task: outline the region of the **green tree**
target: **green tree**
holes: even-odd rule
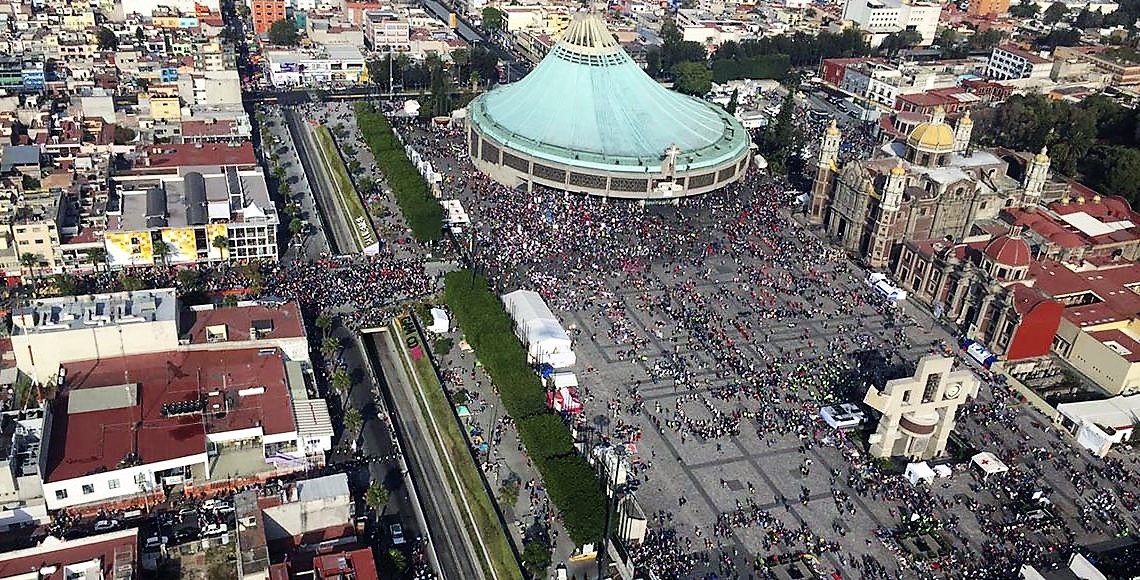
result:
[[[671,71],[674,78],[674,89],[681,93],[696,96],[703,96],[711,90],[712,84],[712,73],[704,63],[686,61],[675,64]]]
[[[660,78],[663,73],[663,68],[662,53],[660,49],[650,46],[646,52],[646,73],[653,78]]]
[[[293,218],[289,223],[288,229],[291,235],[296,236],[302,232],[304,228],[304,223],[301,219]]]
[[[503,23],[503,16],[501,11],[493,7],[487,7],[482,10],[482,27],[487,30],[494,31],[501,30]]]
[[[363,424],[363,417],[360,411],[355,408],[349,408],[344,412],[343,421],[346,434],[350,433],[354,436],[358,433]]]
[[[880,52],[889,56],[895,56],[900,50],[912,48],[922,42],[922,37],[920,33],[915,30],[906,29],[899,32],[891,33],[886,36],[879,47]]]
[[[791,88],[774,120],[766,127],[757,140],[759,149],[769,163],[773,172],[786,172],[790,161],[799,151],[802,146],[802,135],[793,122],[793,115],[795,106],[793,97],[795,90]]]
[[[315,324],[322,334],[326,336],[333,323],[333,320],[331,316],[323,312],[322,314],[318,315],[315,321]]]
[[[170,244],[161,239],[159,240],[155,240],[152,245],[152,254],[156,265],[160,263],[164,267],[168,265],[168,259],[172,252],[172,248]]]
[[[77,294],[77,286],[76,281],[70,274],[55,274],[52,278],[52,282],[59,294],[65,296],[69,296]]]
[[[113,51],[117,49],[118,45],[118,40],[116,34],[110,29],[105,26],[99,26],[96,32],[96,39],[99,50],[106,51]]]
[[[437,65],[432,67],[431,72],[431,88],[429,102],[429,109],[433,116],[446,116],[451,112],[449,95],[446,76],[441,66]]]
[[[189,269],[183,269],[178,272],[177,277],[178,288],[184,292],[188,292],[197,289],[200,281],[200,274],[197,270]]]
[[[499,494],[502,505],[512,509],[517,503],[519,495],[519,483],[515,480],[510,480],[503,483],[500,487]]]
[[[97,247],[86,251],[88,259],[92,264],[95,270],[99,271],[101,266],[106,268],[108,255],[106,249],[102,247]]]
[[[451,61],[455,68],[455,73],[454,77],[457,83],[462,85],[464,77],[464,70],[470,62],[470,51],[466,48],[455,48],[450,53]]]
[[[125,145],[135,140],[137,136],[137,132],[131,128],[120,125],[115,125],[113,137],[115,145]]]
[[[142,279],[134,275],[124,275],[120,277],[119,281],[124,291],[133,292],[144,289],[146,285]]]
[[[526,543],[522,556],[523,567],[535,578],[544,578],[551,563],[551,548],[544,542],[536,539]]]
[[[1081,170],[1090,186],[1104,193],[1125,196],[1134,207],[1140,206],[1140,194],[1137,185],[1140,181],[1140,150],[1133,147],[1097,145],[1093,147],[1089,155],[1081,164]]]
[[[974,50],[986,50],[992,48],[1002,41],[1004,35],[1001,30],[993,29],[987,29],[987,30],[976,33],[969,38],[969,47]]]
[[[1009,7],[1009,14],[1013,17],[1021,19],[1031,19],[1037,16],[1040,10],[1036,4],[1037,3],[1024,1],[1016,5]]]
[[[1054,25],[1066,17],[1068,13],[1068,7],[1062,2],[1053,2],[1045,11],[1042,16],[1042,21],[1048,25]]]
[[[390,501],[390,493],[388,489],[380,483],[374,481],[367,489],[365,495],[365,503],[373,510],[378,511]]]
[[[20,254],[19,262],[24,270],[26,270],[26,275],[32,279],[34,289],[35,289],[39,268],[42,261],[42,256],[28,252]]]
[[[218,249],[224,259],[228,251],[228,240],[225,236],[221,235],[216,235],[211,242],[212,247]]]
[[[300,35],[295,21],[287,18],[273,22],[268,30],[268,38],[270,43],[281,46],[295,46],[299,44],[300,39]]]
[[[380,577],[387,578],[393,578],[402,577],[408,568],[407,559],[403,552],[396,548],[391,548],[383,554],[381,561],[381,569],[385,572]]]
[[[334,390],[343,400],[347,395],[351,387],[351,378],[347,372],[343,368],[339,368],[331,374],[330,383]]]
[[[336,337],[330,336],[325,336],[322,340],[320,349],[325,358],[330,359],[334,357],[339,351],[341,347],[341,343]]]
[[[734,115],[736,112],[739,105],[739,89],[734,89],[730,96],[729,100],[725,107],[726,111],[730,114]]]

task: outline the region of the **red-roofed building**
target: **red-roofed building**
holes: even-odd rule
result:
[[[131,172],[151,173],[184,168],[188,171],[198,167],[226,167],[233,166],[239,169],[256,169],[257,163],[252,142],[235,143],[212,143],[160,144],[140,146],[137,150],[138,156],[135,160]]]
[[[367,548],[361,548],[355,550],[320,556],[313,560],[313,568],[314,576],[319,580],[378,580],[378,575],[371,549]]]
[[[1030,272],[1033,264],[1031,248],[1021,235],[1021,229],[1015,226],[1006,234],[982,237],[957,244],[934,241],[910,241],[905,244],[894,272],[896,280],[915,298],[932,305],[939,315],[956,323],[964,336],[981,343],[1009,361],[1048,356],[1064,310],[1063,305],[1034,286]]]
[[[277,348],[164,352],[66,363],[61,366],[62,387],[45,420],[46,468],[44,472],[44,493],[49,509],[123,500],[160,492],[164,485],[207,485],[213,478],[247,480],[309,467],[306,446],[299,443],[285,361]]]
[[[1013,225],[1022,226],[1039,249],[1040,258],[1075,264],[1084,262],[1131,261],[1140,259],[1140,213],[1133,211],[1126,200],[1117,196],[1103,196],[1078,182],[1069,182],[1069,191],[1062,198],[1034,211],[1016,208],[1006,209],[1001,217]]]
[[[78,539],[62,541],[51,537],[38,546],[0,554],[0,579],[69,580],[80,578],[107,580],[130,580],[137,577],[137,563],[138,529],[128,529]]]

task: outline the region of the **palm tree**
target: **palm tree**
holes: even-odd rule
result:
[[[332,387],[341,396],[342,400],[348,392],[351,386],[351,379],[347,372],[342,368],[338,368],[332,375],[331,380]]]
[[[99,266],[101,265],[105,267],[107,263],[108,254],[105,248],[101,247],[91,248],[87,253],[88,258],[94,267],[96,271],[99,271]]]
[[[327,314],[321,313],[316,319],[315,324],[321,331],[323,335],[327,335],[329,328],[331,328],[333,322],[332,317]]]
[[[27,275],[31,278],[33,290],[33,294],[38,295],[38,277],[36,271],[43,259],[40,255],[28,252],[20,255],[19,262],[27,271]]]
[[[363,425],[363,417],[360,411],[354,408],[350,408],[344,412],[343,422],[346,432],[356,434]]]
[[[365,500],[366,504],[373,510],[379,510],[380,506],[386,506],[390,499],[390,491],[380,483],[373,483],[366,489]],[[378,516],[383,514],[381,512]]]
[[[225,236],[221,235],[216,235],[213,239],[211,243],[212,246],[220,251],[222,259],[226,259],[228,252],[228,240]]]
[[[152,252],[153,257],[156,261],[161,263],[164,267],[168,265],[167,261],[172,251],[172,246],[163,240],[154,241]]]
[[[327,359],[331,359],[340,350],[340,342],[337,338],[330,336],[325,336],[322,341],[320,348],[321,353]]]

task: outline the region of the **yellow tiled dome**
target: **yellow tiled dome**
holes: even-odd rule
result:
[[[918,125],[911,133],[908,138],[907,143],[912,146],[922,150],[949,151],[953,149],[954,143],[954,131],[949,125],[943,122],[925,122]]]

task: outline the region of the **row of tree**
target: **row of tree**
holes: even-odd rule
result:
[[[395,195],[402,213],[417,240],[423,241],[438,240],[442,235],[443,209],[431,192],[428,183],[408,158],[402,145],[385,116],[370,103],[358,102],[356,106],[357,123],[381,171]]]
[[[975,133],[982,144],[1004,146],[1020,150],[1037,151],[1043,146],[1048,146],[1053,169],[1067,176],[1079,177],[1090,186],[1104,193],[1126,196],[1134,205],[1140,204],[1140,196],[1136,187],[1140,180],[1140,122],[1136,110],[1124,107],[1107,97],[1098,95],[1075,104],[1036,95],[1014,95],[997,108],[979,111]]]
[[[545,396],[538,376],[528,363],[526,352],[514,334],[512,322],[495,293],[489,289],[484,278],[472,276],[470,271],[462,270],[447,274],[445,284],[446,300],[481,362],[495,384],[505,407],[518,426],[518,432],[530,458],[538,470],[557,509],[563,516],[570,538],[578,545],[597,541],[602,537],[605,514],[605,498],[602,493],[598,476],[583,456],[575,451],[569,429],[563,421],[546,407]]]
[[[366,62],[369,78],[383,93],[391,90],[393,86],[405,89],[429,89],[441,72],[448,72],[453,82],[460,86],[468,85],[479,87],[490,81],[497,79],[498,57],[486,48],[477,46],[471,49],[457,48],[450,53],[451,63],[449,71],[437,55],[431,54],[421,61],[410,59],[406,54],[400,53],[394,55],[388,54]]]

